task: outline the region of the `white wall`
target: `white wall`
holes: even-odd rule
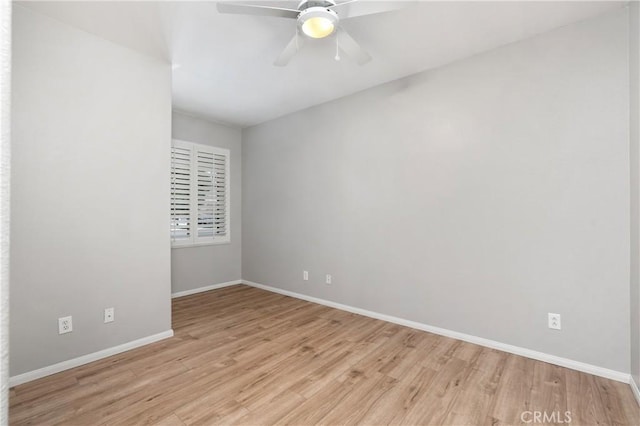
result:
[[[628,16],[624,9],[599,18],[569,26],[434,70],[419,74],[247,129],[243,134],[243,278],[276,287],[629,373],[629,230],[629,177]],[[547,312],[562,313],[563,331],[547,329]],[[325,273],[333,274],[333,286],[323,284]],[[302,269],[310,270],[311,281],[302,282]]]
[[[629,33],[630,37],[629,51],[630,87],[630,138],[631,192],[631,290],[630,294],[631,306],[631,372],[636,384],[640,387],[640,2],[631,2],[630,7]]]
[[[168,330],[171,326],[170,295],[169,189],[171,120],[171,65],[144,56],[15,5],[13,17],[12,187],[11,214],[11,311],[10,364],[11,374],[15,375]],[[71,334],[58,335],[56,318],[72,314],[74,330]],[[115,307],[115,323],[103,324],[102,316],[105,307]]]
[[[241,172],[241,133],[239,129],[226,126],[182,113],[173,112],[172,132],[173,138],[206,145],[229,149],[231,157],[231,242],[226,244],[191,247],[172,248],[171,262],[172,270],[172,293],[181,292],[241,279]]]

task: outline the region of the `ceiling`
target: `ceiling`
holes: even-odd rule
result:
[[[173,108],[239,127],[249,126],[456,60],[624,6],[627,2],[601,1],[540,2],[426,1],[406,2],[406,7],[397,11],[345,20],[342,25],[374,59],[361,67],[343,54],[341,61],[335,61],[335,42],[333,38],[310,40],[286,67],[276,67],[272,63],[295,33],[295,21],[282,18],[219,14],[214,1],[116,2],[46,2],[21,2],[25,6],[104,38],[173,64]],[[256,1],[254,3],[296,8],[298,1]]]

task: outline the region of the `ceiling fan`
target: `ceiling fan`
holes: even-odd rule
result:
[[[318,39],[327,37],[335,34],[337,50],[335,59],[340,60],[338,47],[361,65],[371,60],[371,56],[339,25],[341,21],[360,16],[390,11],[399,9],[398,2],[384,4],[380,2],[360,2],[357,9],[352,7],[359,0],[349,0],[341,2],[330,0],[302,0],[297,9],[291,9],[261,5],[227,2],[217,2],[217,8],[220,13],[258,15],[293,19],[297,20],[296,33],[274,63],[277,66],[285,66],[303,45],[307,38]]]

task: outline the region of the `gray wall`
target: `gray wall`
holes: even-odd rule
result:
[[[630,74],[630,137],[631,201],[631,322],[631,372],[637,385],[640,386],[640,3],[633,1],[630,5],[630,21],[629,28],[630,42],[629,46]]]
[[[0,34],[0,63],[4,66],[0,68],[0,92],[1,96],[0,103],[0,425],[8,424],[9,374],[9,354],[8,350],[9,340],[9,222],[10,211],[9,207],[10,155],[9,131],[10,121],[10,99],[11,69],[3,64],[10,62],[11,39],[11,2],[0,2],[0,26],[3,30]]]
[[[569,26],[434,70],[407,78],[256,126],[243,131],[243,278],[252,281],[560,356],[628,373],[629,369],[629,243],[629,177],[628,20],[626,9],[599,18]],[[547,329],[547,312],[562,313],[563,330]],[[302,269],[310,270],[310,282],[302,281]],[[333,285],[324,284],[325,273],[333,274]]]
[[[169,177],[170,166],[171,74],[170,66],[30,11],[14,4],[13,60],[11,228],[10,361],[11,376],[165,331],[171,328],[170,296]],[[58,336],[57,317],[72,315],[74,332]],[[103,310],[107,307],[115,307],[115,323],[103,324]]]
[[[202,287],[241,279],[241,172],[241,133],[239,129],[226,126],[174,111],[173,115],[172,132],[173,138],[208,145],[229,149],[231,156],[231,242],[227,244],[173,248],[171,258],[172,280],[172,293],[190,290]]]

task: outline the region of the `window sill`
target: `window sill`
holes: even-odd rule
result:
[[[223,241],[221,242],[214,242],[198,243],[179,245],[172,245],[171,248],[174,249],[192,248],[197,247],[209,246],[224,245],[228,245],[232,243],[229,241]]]

